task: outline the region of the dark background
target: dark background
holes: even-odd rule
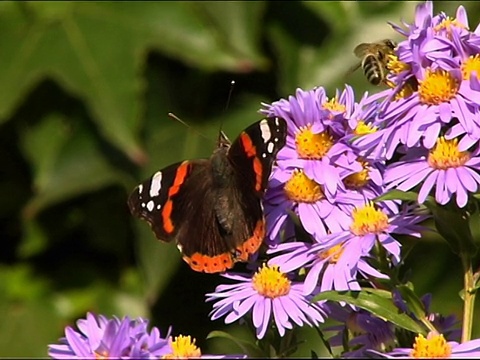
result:
[[[356,61],[352,49],[359,43],[391,38],[401,40],[386,22],[413,21],[415,2],[253,2],[0,2],[0,243],[0,356],[46,356],[47,346],[62,336],[64,326],[92,311],[110,316],[145,316],[164,333],[172,324],[174,334],[193,335],[204,352],[239,352],[229,341],[205,339],[210,330],[223,329],[239,337],[248,337],[243,326],[224,326],[222,320],[212,322],[207,318],[212,304],[205,304],[205,293],[213,292],[222,277],[193,272],[182,260],[174,244],[159,244],[145,223],[130,217],[125,200],[135,185],[166,165],[187,158],[210,156],[220,125],[233,139],[240,130],[262,117],[257,112],[262,104],[293,94],[298,87],[324,86],[331,97],[346,81],[355,87],[357,98],[366,90],[375,91],[358,72],[346,78],[346,72]],[[417,292],[434,292],[433,310],[460,315],[462,276],[460,263],[438,239],[428,239],[418,244],[406,264],[413,270]],[[301,336],[309,342],[298,349],[297,356],[308,356],[311,348],[321,354],[325,349],[312,329],[305,329]],[[435,1],[435,12],[442,10],[453,16],[460,2]],[[166,116],[168,111],[176,114],[211,141]],[[470,21],[479,18],[480,4],[467,1]],[[226,111],[231,80],[237,82]],[[478,324],[473,335],[480,336]]]

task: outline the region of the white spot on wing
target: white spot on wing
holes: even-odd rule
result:
[[[266,143],[270,140],[271,136],[271,132],[270,127],[268,124],[267,120],[262,120],[260,123],[261,135],[264,141],[264,143]]]
[[[268,153],[272,154],[272,153],[274,149],[274,144],[271,142],[267,145],[267,149]]]
[[[161,188],[162,173],[160,171],[156,173],[153,175],[150,186],[150,190],[149,194],[151,198],[152,197],[158,196]]]
[[[151,199],[147,204],[146,206],[148,211],[152,211],[154,207],[154,203]]]
[[[141,183],[138,187],[138,191],[140,195],[141,194],[143,190],[143,186]]]
[[[275,123],[278,127],[279,125],[279,119],[277,116],[275,119]]]

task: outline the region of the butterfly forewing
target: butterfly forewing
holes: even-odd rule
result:
[[[284,119],[276,117],[271,118],[267,118],[253,124],[244,130],[233,143],[229,151],[228,155],[236,171],[235,172],[240,184],[246,189],[248,188],[262,197],[265,189],[266,189],[271,171],[272,165],[279,150],[285,145],[286,139],[286,123]]]
[[[178,231],[178,225],[182,219],[184,212],[173,211],[174,206],[178,208],[179,204],[174,204],[174,200],[178,195],[182,186],[190,176],[193,168],[192,163],[188,161],[184,161],[169,166],[157,172],[133,190],[128,199],[128,205],[132,214],[147,221],[158,239],[169,242],[175,238]],[[197,160],[198,166],[206,166],[207,159],[203,161]]]

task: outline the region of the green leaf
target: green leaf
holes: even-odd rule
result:
[[[424,318],[426,314],[426,310],[424,305],[422,301],[409,286],[403,285],[398,285],[397,288],[401,295],[403,300],[407,305],[408,309],[412,312],[415,317],[420,320]]]
[[[452,250],[456,254],[464,254],[465,256],[474,257],[478,249],[475,243],[470,229],[469,222],[470,213],[466,208],[460,209],[456,204],[450,203],[446,205],[441,205],[433,201],[427,201],[425,204],[433,215],[435,226],[438,232],[447,242]]]
[[[191,64],[205,69],[242,71],[259,69],[265,66],[265,60],[258,52],[258,24],[262,9],[261,5],[250,4],[224,5],[232,7],[228,14],[232,15],[237,9],[242,15],[242,26],[249,26],[250,30],[239,32],[240,23],[233,28],[234,32],[226,33],[225,24],[212,24],[196,11],[197,5],[192,2],[78,2],[73,4],[28,2],[19,5],[11,2],[0,4],[0,40],[2,47],[0,54],[0,80],[1,86],[0,121],[5,121],[22,101],[24,96],[43,79],[52,78],[67,91],[84,100],[95,122],[106,139],[123,151],[135,162],[144,163],[145,154],[138,141],[139,121],[144,110],[144,103],[141,96],[145,89],[145,83],[140,77],[148,50],[157,50]],[[237,47],[231,47],[227,42],[233,39],[237,40]]]
[[[219,43],[226,49],[233,54],[237,54],[239,64],[243,62],[243,69],[236,69],[247,72],[253,69],[264,70],[268,64],[268,60],[259,52],[261,35],[262,17],[264,13],[266,3],[262,1],[248,2],[221,2],[203,1],[201,2],[193,2],[194,8],[198,10],[198,14],[204,17],[203,22],[209,25],[213,34],[215,34]]]
[[[349,30],[349,25],[352,21],[352,16],[358,12],[358,2],[326,1],[302,1],[302,4],[328,24],[334,33],[341,33]]]
[[[370,290],[354,291],[331,291],[323,292],[314,297],[313,301],[329,300],[332,301],[344,301],[348,303],[359,307],[370,312],[374,315],[380,318],[393,323],[400,327],[416,333],[426,334],[425,329],[409,316],[403,313],[399,313],[398,309],[393,302],[390,294],[386,297],[388,292],[368,289]]]
[[[66,119],[58,115],[52,115],[44,119],[38,124],[22,134],[21,142],[23,151],[34,171],[34,194],[24,208],[24,213],[27,218],[35,216],[38,212],[47,207],[90,191],[95,191],[107,185],[123,181],[123,175],[111,167],[99,150],[94,138],[84,125],[80,127],[68,126]]]
[[[9,358],[14,358],[18,357],[27,358],[43,358],[47,356],[48,344],[57,344],[59,337],[64,336],[63,331],[65,324],[65,320],[60,318],[49,296],[47,296],[36,301],[8,301],[0,297],[0,315],[2,319],[0,323],[0,349],[2,349],[2,357]]]
[[[388,24],[388,20],[399,24],[402,18],[408,20],[412,19],[416,2],[401,2],[396,6],[386,7],[382,13],[368,12],[368,18],[361,12],[358,2],[338,2],[342,5],[332,5],[337,2],[306,2],[304,4],[318,17],[329,25],[328,29],[313,28],[312,31],[316,31],[319,39],[324,38],[321,44],[316,45],[294,38],[291,33],[282,29],[281,24],[273,23],[269,29],[269,36],[279,56],[279,71],[282,76],[280,85],[282,93],[289,94],[297,87],[308,89],[318,86],[322,86],[326,88],[328,94],[334,95],[334,88],[343,88],[345,82],[353,85],[357,94],[361,94],[365,90],[372,92],[378,92],[379,88],[369,85],[361,71],[356,72],[355,76],[348,75],[349,69],[360,60],[352,53],[355,46],[363,42],[373,42],[388,38],[397,41],[402,39]],[[291,16],[298,16],[298,14],[291,14]]]
[[[410,191],[408,191],[408,192],[395,189],[391,190],[389,190],[389,191],[374,199],[375,202],[381,201],[392,200],[413,201],[417,201],[418,197],[418,194],[414,192]]]
[[[262,352],[260,348],[256,345],[245,340],[243,340],[233,336],[226,332],[222,331],[212,331],[207,335],[206,339],[219,338],[224,338],[229,340],[236,344],[240,348],[244,354],[248,354],[250,358],[251,357],[262,357]]]
[[[136,253],[145,288],[144,292],[146,301],[149,306],[153,306],[162,290],[169,282],[180,264],[181,256],[178,250],[174,244],[168,244],[158,241],[147,223],[139,220],[135,220],[136,239],[135,243],[136,249]]]

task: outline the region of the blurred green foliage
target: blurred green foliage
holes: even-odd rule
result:
[[[212,151],[220,124],[232,138],[242,129],[261,117],[257,112],[263,102],[270,102],[293,93],[298,86],[306,89],[322,84],[331,95],[346,82],[354,86],[358,95],[372,89],[359,72],[346,78],[345,73],[356,61],[351,50],[359,43],[399,37],[386,22],[412,21],[416,2],[264,2],[0,2],[0,303],[0,356],[46,356],[47,346],[62,336],[64,326],[92,311],[110,316],[146,316],[165,333],[171,324],[174,334],[191,334],[205,352],[240,351],[224,340],[205,340],[210,330],[223,329],[235,336],[248,337],[243,327],[210,321],[204,295],[221,282],[220,276],[195,273],[182,262],[175,246],[158,243],[146,224],[130,217],[125,198],[135,185],[158,169],[185,158],[207,157]],[[445,245],[437,246],[435,239],[421,243],[409,260],[419,292],[434,292],[433,310],[460,314],[461,301],[457,294],[462,285],[461,267]],[[310,342],[298,348],[297,356],[326,353],[314,329],[305,329],[302,336]],[[204,134],[211,142],[169,118],[166,113],[173,112]],[[454,16],[458,1],[435,2],[435,12],[442,10]],[[466,2],[470,20],[480,18],[480,3]],[[225,112],[231,79],[236,82],[231,100]],[[425,270],[423,262],[428,254],[432,263]],[[473,336],[480,336],[478,323]]]

